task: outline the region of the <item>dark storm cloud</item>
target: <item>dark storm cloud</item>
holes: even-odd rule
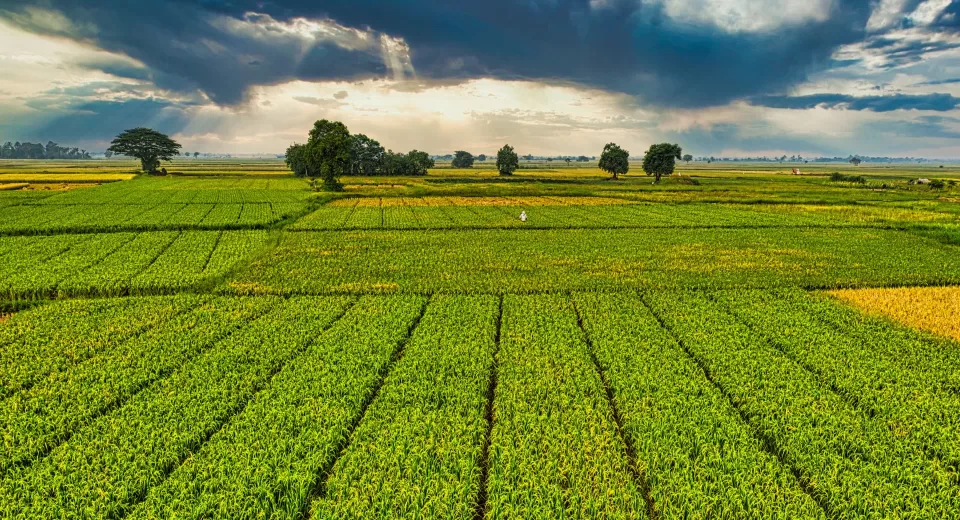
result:
[[[108,141],[124,129],[142,126],[148,126],[163,133],[174,134],[184,129],[189,121],[188,115],[179,106],[167,101],[147,98],[122,101],[80,101],[68,107],[64,114],[56,117],[32,131],[26,139],[51,140],[62,142],[70,142],[81,139],[87,142],[96,141]]]
[[[960,99],[949,94],[938,94],[916,95],[899,94],[883,96],[852,96],[840,94],[814,94],[803,96],[762,96],[749,99],[753,105],[781,109],[804,109],[821,108],[855,110],[867,110],[877,112],[887,112],[900,110],[950,111],[960,106]]]
[[[359,49],[333,41],[319,42],[304,52],[290,35],[269,28],[255,34],[224,25],[223,20],[242,20],[250,11],[266,14],[277,20],[290,21],[300,17],[314,20],[331,19],[344,26],[400,38],[409,45],[412,63],[420,80],[462,80],[480,77],[570,82],[636,95],[647,102],[670,106],[712,106],[755,95],[783,93],[813,72],[834,66],[830,56],[839,46],[863,40],[865,23],[870,14],[870,0],[839,0],[825,21],[796,23],[768,32],[728,32],[712,25],[693,25],[667,17],[660,2],[633,0],[608,0],[603,8],[592,8],[589,0],[410,0],[406,1],[344,0],[313,1],[297,0],[236,0],[232,2],[158,0],[150,2],[55,0],[0,0],[0,16],[30,30],[72,38],[133,57],[146,65],[160,88],[176,90],[199,89],[220,105],[241,103],[250,86],[281,83],[293,79],[319,80],[381,77],[389,73],[378,49]],[[68,28],[59,28],[30,19],[27,8],[34,4],[56,9],[74,24]],[[130,78],[142,71],[114,68],[115,74]]]
[[[86,64],[125,78],[140,79],[148,78],[160,88],[185,92],[200,90],[217,104],[230,105],[242,102],[250,86],[275,84],[294,79],[322,80],[382,75],[386,70],[381,60],[365,51],[344,48],[331,41],[319,40],[306,49],[302,37],[280,31],[254,16],[246,21],[241,12],[233,19],[216,18],[201,2],[162,0],[148,2],[51,0],[20,1],[0,0],[0,18],[37,33],[69,38],[133,58],[146,66],[148,70],[122,63]],[[33,7],[56,9],[70,24],[51,23]]]
[[[919,86],[933,86],[940,85],[955,84],[960,83],[960,78],[949,78],[951,79],[935,80],[927,81],[916,84]]]

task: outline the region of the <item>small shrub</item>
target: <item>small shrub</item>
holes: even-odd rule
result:
[[[843,174],[839,172],[833,172],[830,176],[830,180],[834,182],[846,182],[858,184],[866,184],[866,180],[863,176],[859,175],[849,175]]]

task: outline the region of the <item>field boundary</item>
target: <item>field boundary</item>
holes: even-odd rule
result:
[[[744,425],[759,442],[765,452],[776,460],[793,475],[798,485],[821,509],[827,518],[832,518],[836,516],[829,503],[821,498],[812,488],[809,481],[798,468],[789,462],[774,439],[760,431],[754,426],[726,389],[716,381],[709,368],[700,357],[693,353],[690,349],[664,321],[649,303],[644,293],[638,293],[638,299],[647,309],[684,353],[700,370],[704,376],[710,383],[724,398],[733,411],[735,411]]]
[[[317,479],[302,505],[300,518],[308,518],[310,514],[310,508],[315,501],[325,497],[328,480],[336,464],[343,456],[349,448],[357,429],[366,416],[370,405],[376,400],[390,373],[403,356],[407,345],[412,338],[427,310],[428,305],[433,300],[432,296],[424,299],[418,314],[408,327],[405,337],[397,342],[389,360],[382,369],[380,374],[372,389],[363,402],[359,412],[347,427],[347,431],[333,451],[336,455],[316,474]]]
[[[283,369],[302,355],[313,345],[320,336],[329,330],[345,316],[347,312],[355,306],[357,300],[356,298],[346,304],[336,316],[319,331],[315,337],[294,351],[275,367],[271,371],[260,386],[254,388],[247,400],[226,415],[217,427],[213,428],[208,432],[191,448],[187,450],[183,457],[177,462],[162,470],[162,476],[159,480],[148,487],[142,489],[131,497],[122,516],[124,518],[146,499],[151,489],[160,487],[171,475],[224,428],[236,417],[244,412],[262,391],[270,387],[277,375],[281,373]]]
[[[617,432],[625,448],[629,471],[633,479],[640,488],[646,503],[649,520],[660,520],[652,494],[652,490],[646,474],[638,468],[636,449],[630,436],[626,434],[623,426],[624,422],[611,386],[597,356],[594,344],[589,333],[584,326],[583,319],[580,309],[571,293],[570,300],[575,312],[578,326],[582,334],[595,370],[601,382],[607,402],[612,414]]]
[[[504,295],[500,295],[498,302],[495,336],[495,343],[486,398],[485,412],[486,428],[479,461],[481,471],[479,488],[474,516],[474,520],[483,520],[489,511],[488,498],[488,490],[490,463],[490,448],[494,423],[494,403],[498,380],[498,362],[501,340]]]

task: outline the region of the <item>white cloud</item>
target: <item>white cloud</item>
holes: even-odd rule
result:
[[[876,31],[888,28],[901,20],[903,16],[903,12],[906,7],[907,0],[881,0],[873,10],[869,19],[866,27],[868,31]]]
[[[914,23],[918,25],[928,25],[934,22],[941,13],[951,4],[953,0],[926,0],[917,7],[908,17]]]
[[[729,32],[770,32],[782,27],[807,23],[812,21],[821,22],[828,19],[833,9],[834,0],[657,0],[664,5],[665,14],[678,22],[699,25],[711,25]]]

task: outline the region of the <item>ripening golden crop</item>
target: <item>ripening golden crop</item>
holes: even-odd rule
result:
[[[867,312],[886,316],[909,326],[929,331],[942,336],[960,340],[960,287],[915,287],[909,288],[838,290],[829,293]]]

